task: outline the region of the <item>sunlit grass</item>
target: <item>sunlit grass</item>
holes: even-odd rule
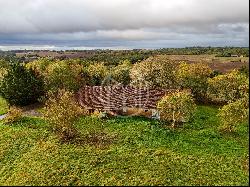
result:
[[[8,126],[0,124],[0,185],[177,185],[248,185],[249,180],[247,167],[248,145],[248,123],[242,124],[234,134],[220,133],[218,129],[219,122],[216,116],[218,109],[206,106],[200,106],[192,122],[186,124],[183,128],[171,129],[157,121],[139,117],[117,118],[112,118],[108,120],[102,120],[91,117],[82,118],[78,121],[77,126],[83,138],[86,134],[97,134],[104,133],[109,137],[115,137],[107,144],[100,144],[96,145],[82,142],[74,143],[60,143],[58,139],[50,130],[48,125],[42,120],[38,118],[24,118],[21,122]]]

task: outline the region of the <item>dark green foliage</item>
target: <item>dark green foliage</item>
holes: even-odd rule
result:
[[[243,66],[239,69],[240,73],[241,73],[249,77],[249,67],[245,66]]]
[[[213,70],[211,74],[210,73],[210,78],[213,78],[214,77],[222,74],[223,73],[217,70]]]
[[[39,97],[43,95],[43,81],[42,79],[37,77],[34,71],[26,69],[23,65],[17,62],[12,64],[11,64],[6,75],[4,77],[0,84],[0,93],[2,97],[8,101],[11,105],[15,105],[22,106],[30,104],[35,103]]]

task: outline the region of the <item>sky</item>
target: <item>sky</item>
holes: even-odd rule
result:
[[[249,47],[249,0],[0,0],[0,50],[21,49],[50,49],[54,50],[67,49],[124,49],[145,48],[149,49],[156,48],[181,47],[196,46],[230,46]]]

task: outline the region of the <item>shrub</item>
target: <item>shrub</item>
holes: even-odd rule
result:
[[[223,75],[219,75],[215,77],[211,78],[208,79],[208,91],[207,89],[208,94],[211,99],[216,100],[227,102],[233,102],[239,99],[244,97],[248,97],[249,86],[249,82],[248,77],[236,70],[234,70],[231,72]]]
[[[158,102],[157,107],[159,109],[160,113],[161,119],[171,122],[172,122],[172,127],[174,127],[176,122],[188,122],[193,115],[194,111],[195,113],[196,106],[193,99],[191,94],[189,92],[185,91],[179,91],[165,96]]]
[[[57,62],[50,64],[47,68],[45,74],[45,84],[48,91],[56,92],[59,89],[66,89],[71,91],[75,91],[79,89],[82,85],[84,83],[84,79],[81,77],[82,69],[83,71],[83,66],[78,64],[70,64],[65,61],[57,61]]]
[[[35,60],[31,62],[29,62],[25,65],[27,69],[31,69],[34,70],[37,74],[45,76],[46,74],[45,75],[46,70],[49,65],[50,64],[55,62],[54,60],[47,58],[42,58]]]
[[[220,128],[223,130],[228,131],[230,132],[235,130],[236,126],[243,122],[245,122],[248,118],[249,108],[247,107],[248,101],[246,103],[246,100],[242,99],[240,99],[236,101],[223,106],[219,111],[218,116],[220,118],[221,124]]]
[[[66,89],[71,91],[75,91],[79,89],[82,85],[86,84],[86,80],[85,79],[82,75],[83,71],[83,65],[80,65],[78,61],[74,60],[54,60],[46,58],[43,58],[26,64],[26,67],[35,71],[39,76],[43,77],[45,85],[46,90],[49,92],[55,92],[59,89]]]
[[[134,86],[159,87],[170,88],[175,88],[176,86],[174,72],[176,65],[176,63],[167,59],[163,59],[160,57],[153,57],[155,58],[150,58],[146,60],[136,64],[134,64],[130,72],[131,82]]]
[[[116,81],[119,83],[122,83],[124,85],[128,85],[130,82],[130,70],[132,67],[132,65],[130,61],[126,60],[124,61],[123,62],[123,63],[113,68],[111,72],[111,77]]]
[[[249,67],[248,67],[245,65],[243,65],[239,70],[240,73],[244,74],[249,77]]]
[[[0,81],[2,81],[4,77],[7,73],[7,69],[5,68],[0,68]]]
[[[87,74],[90,78],[90,84],[93,85],[101,85],[104,80],[109,73],[108,74],[108,70],[107,67],[103,64],[105,63],[94,63],[96,64],[92,64],[87,67],[85,71],[86,71]]]
[[[42,96],[44,92],[43,87],[43,80],[36,75],[34,71],[30,69],[26,69],[22,64],[18,63],[12,63],[3,78],[0,84],[0,93],[4,99],[5,98],[11,105],[17,105],[21,106],[31,104],[37,102],[37,99],[41,96]]]
[[[7,115],[6,116],[3,120],[3,123],[6,124],[11,124],[15,122],[18,122],[22,117],[22,110],[19,108],[15,106],[11,106],[8,111]]]
[[[77,132],[75,128],[74,127],[74,123],[78,116],[84,114],[85,114],[85,110],[80,107],[75,101],[73,95],[73,93],[68,91],[63,90],[59,90],[57,94],[50,94],[49,99],[46,101],[44,111],[43,111],[45,119],[51,124],[53,129],[57,134],[61,140],[66,141],[73,139],[77,134]]]
[[[182,88],[188,88],[192,90],[192,93],[194,96],[198,101],[203,100],[203,99],[206,95],[207,87],[207,80],[211,74],[212,72],[211,68],[208,65],[200,63],[193,63],[189,64],[185,63],[181,63],[178,68],[176,72],[176,75],[178,83]]]
[[[210,73],[210,78],[217,77],[215,76],[222,75],[222,72],[221,72],[217,70],[213,70],[211,74]]]

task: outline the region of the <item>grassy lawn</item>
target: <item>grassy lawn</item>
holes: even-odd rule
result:
[[[0,96],[0,115],[5,114],[8,110],[8,106],[6,101]]]
[[[216,116],[217,110],[216,108],[205,106],[200,106],[194,118],[193,122],[186,125],[182,128],[172,130],[165,127],[157,121],[143,118],[114,118],[107,121],[89,117],[82,118],[77,122],[77,127],[83,135],[91,134],[92,142],[80,141],[74,144],[64,143],[60,143],[42,119],[36,118],[24,118],[21,122],[8,126],[0,123],[0,185],[248,185],[249,181],[248,176],[248,124],[242,124],[236,133],[228,134],[222,134],[217,130],[218,124],[218,120]]]

